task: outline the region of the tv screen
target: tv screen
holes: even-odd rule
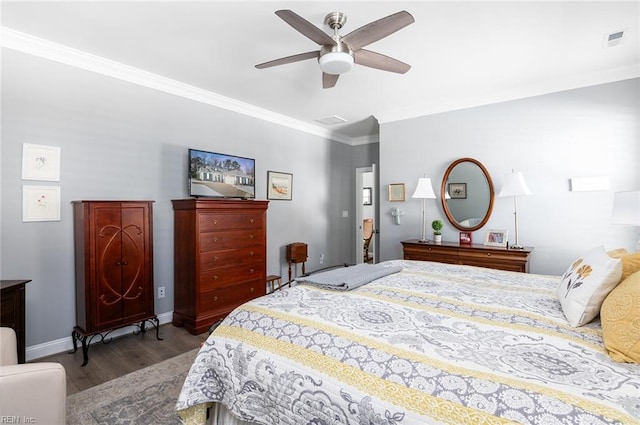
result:
[[[210,197],[251,199],[255,198],[255,159],[193,149],[189,149],[188,161],[189,165],[188,192],[191,197]]]

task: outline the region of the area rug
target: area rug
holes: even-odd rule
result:
[[[175,405],[184,381],[190,367],[199,349],[195,349],[188,352],[156,364],[67,397],[67,425],[128,425],[132,424],[178,425],[182,423],[175,411]]]

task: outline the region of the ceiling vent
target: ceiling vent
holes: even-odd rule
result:
[[[606,33],[603,38],[603,48],[607,48],[616,46],[622,43],[624,34],[627,29],[621,29],[623,30],[618,30],[610,33]]]
[[[332,116],[314,119],[318,122],[325,125],[334,125],[344,123],[346,122],[346,120],[340,117],[334,115]]]

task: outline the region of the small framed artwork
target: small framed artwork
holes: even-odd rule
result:
[[[60,186],[35,186],[25,185],[23,188],[23,222],[54,221],[60,221]]]
[[[372,205],[372,188],[370,187],[367,187],[363,188],[363,205]]]
[[[493,246],[506,247],[508,239],[508,232],[505,230],[490,230],[487,232],[486,239],[484,245]]]
[[[449,183],[448,188],[448,192],[452,200],[453,199],[466,199],[467,197],[466,183]]]
[[[462,244],[472,244],[472,233],[470,232],[459,232],[459,243]]]
[[[267,199],[276,200],[292,200],[292,185],[293,175],[289,173],[271,171],[267,171]]]
[[[405,201],[405,187],[404,183],[395,183],[393,184],[389,184],[389,200],[390,202],[394,202]]]
[[[23,145],[22,178],[24,180],[60,181],[60,147],[47,146],[24,143]]]

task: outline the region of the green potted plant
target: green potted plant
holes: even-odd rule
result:
[[[437,219],[432,221],[432,228],[434,231],[434,241],[437,243],[441,243],[441,231],[443,227],[443,223],[441,220]]]

